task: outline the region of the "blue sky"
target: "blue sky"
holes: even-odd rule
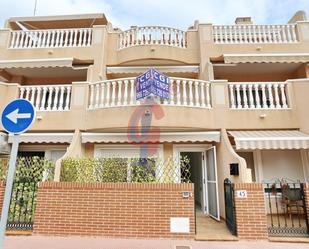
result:
[[[109,0],[37,0],[37,15],[54,15],[67,14],[90,13],[105,13],[108,20],[121,29],[126,29],[133,25],[141,26],[146,25],[156,25],[169,26],[182,29],[186,29],[194,23],[194,19],[203,22],[219,24],[232,24],[237,16],[251,16],[254,22],[258,24],[269,23],[286,23],[297,10],[305,10],[309,17],[309,0],[177,0]],[[34,7],[35,0],[0,0],[0,25],[3,26],[5,19],[14,16],[32,16]]]

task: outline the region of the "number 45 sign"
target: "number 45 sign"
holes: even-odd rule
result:
[[[237,190],[236,193],[236,197],[239,198],[247,198],[247,190]]]

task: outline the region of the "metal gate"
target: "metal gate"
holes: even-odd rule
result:
[[[285,236],[308,237],[308,223],[305,200],[304,196],[303,183],[298,183],[276,182],[274,183],[266,183],[264,187],[266,204],[267,210],[268,230],[269,236]]]
[[[234,203],[234,191],[232,183],[229,179],[226,178],[224,181],[224,191],[225,203],[225,207],[226,223],[228,228],[233,235],[235,235],[237,234],[236,227],[235,208]]]
[[[32,230],[33,226],[33,219],[35,208],[37,191],[37,187],[38,183],[34,181],[30,181],[26,179],[24,180],[14,181],[11,199],[7,224],[7,230]]]

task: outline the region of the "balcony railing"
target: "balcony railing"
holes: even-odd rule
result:
[[[293,43],[298,42],[296,31],[296,25],[292,24],[282,25],[239,25],[217,25],[213,26],[213,38],[215,43],[227,44],[256,43]]]
[[[92,29],[88,28],[82,28],[78,29],[60,29],[40,30],[18,31],[12,31],[11,35],[10,48],[14,49],[37,48],[51,48],[74,47],[84,47],[91,46],[92,38]]]
[[[151,26],[144,27],[137,27],[123,32],[119,34],[119,49],[135,46],[144,45],[163,45],[176,47],[185,48],[187,44],[186,36],[186,32],[176,29],[167,27]]]
[[[260,82],[255,83],[251,82],[250,83],[244,82],[234,82],[229,84],[230,108],[235,109],[288,109],[287,88],[287,83],[268,82],[270,83]]]
[[[107,108],[114,107],[128,106],[141,105],[140,101],[136,101],[135,88],[135,78],[126,78],[122,79],[108,80],[103,82],[91,83],[89,86],[90,97],[89,98],[89,109]],[[178,78],[170,77],[170,99],[162,101],[162,105],[173,106],[195,107],[206,108],[211,108],[210,99],[210,83],[206,81],[191,79]]]
[[[71,85],[45,85],[43,86],[23,86],[19,87],[19,98],[27,99],[34,105],[37,111],[67,111],[70,109],[71,89]]]

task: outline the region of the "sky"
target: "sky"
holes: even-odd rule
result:
[[[241,16],[251,16],[254,23],[259,24],[285,24],[297,10],[305,10],[309,18],[309,0],[109,0],[37,0],[36,16],[47,15],[80,14],[85,13],[104,13],[109,21],[116,27],[123,29],[127,29],[131,26],[139,26],[156,25],[172,27],[186,30],[188,27],[193,25],[195,20],[199,20],[202,23],[225,24],[233,24],[236,17]],[[5,20],[14,16],[33,16],[34,10],[35,0],[0,0],[0,26],[3,27]]]

